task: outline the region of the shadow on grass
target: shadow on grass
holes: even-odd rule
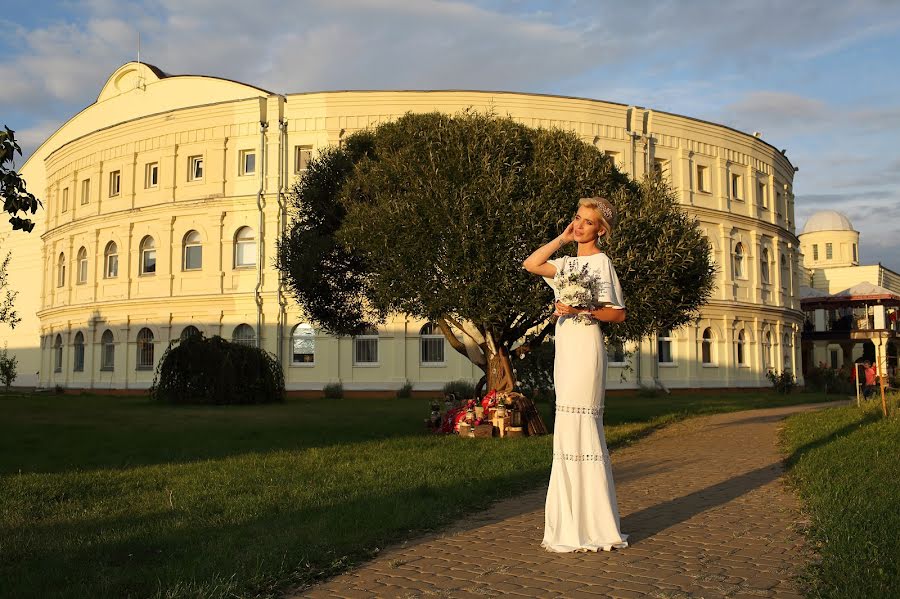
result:
[[[785,458],[784,463],[788,469],[795,464],[807,453],[830,443],[840,438],[851,434],[856,431],[882,419],[880,412],[870,411],[861,419],[844,426],[827,434],[821,436],[798,447],[789,455]]]

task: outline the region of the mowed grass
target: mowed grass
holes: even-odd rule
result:
[[[900,598],[900,491],[900,417],[882,418],[880,402],[872,402],[862,408],[844,407],[796,415],[789,418],[783,431],[784,446],[789,455],[790,479],[798,489],[811,520],[807,534],[817,555],[806,571],[805,580],[811,597],[848,598]]]
[[[553,437],[477,440],[427,434],[422,423],[430,410],[427,399],[293,400],[271,406],[177,407],[154,404],[144,397],[0,395],[0,595],[10,597],[270,597],[335,573],[376,554],[384,546],[445,525],[498,499],[547,483]],[[782,396],[765,392],[608,398],[605,417],[610,448],[632,442],[656,428],[690,415],[826,400],[826,396],[809,394]],[[550,405],[539,406],[550,425]]]

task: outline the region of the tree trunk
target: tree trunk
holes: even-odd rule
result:
[[[498,353],[489,356],[488,362],[487,383],[488,391],[495,390],[498,392],[512,392],[515,388],[515,377],[507,350],[501,346]]]

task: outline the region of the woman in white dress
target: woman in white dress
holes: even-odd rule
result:
[[[557,291],[553,278],[560,271],[580,270],[586,265],[597,282],[592,292],[595,308],[591,310],[565,305],[557,299],[554,313],[560,317],[556,323],[554,377],[556,404],[552,468],[545,508],[545,529],[542,547],[552,552],[596,551],[627,547],[627,536],[621,533],[615,490],[602,421],[606,379],[606,347],[598,322],[623,322],[626,316],[620,285],[611,261],[598,247],[599,238],[610,235],[616,216],[615,209],[605,198],[581,198],[577,213],[562,234],[533,253],[522,265],[530,272],[542,276]],[[550,260],[553,253],[571,241],[577,242],[577,255]]]

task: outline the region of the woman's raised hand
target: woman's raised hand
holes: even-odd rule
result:
[[[568,225],[564,231],[561,235],[563,242],[567,243],[575,240],[574,229],[574,220],[568,224]]]

